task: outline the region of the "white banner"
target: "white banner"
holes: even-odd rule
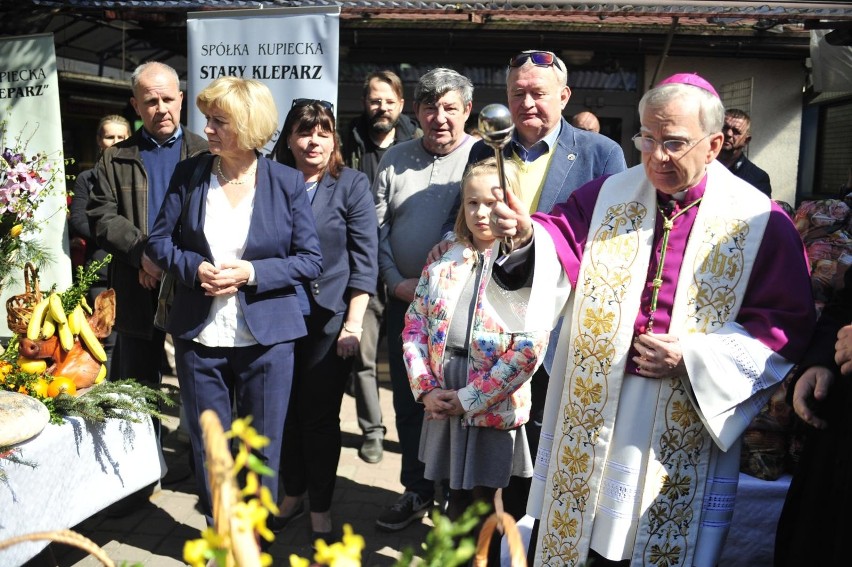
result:
[[[72,278],[66,226],[66,193],[58,83],[53,34],[0,38],[0,120],[5,124],[3,135],[4,148],[0,150],[21,150],[29,158],[37,154],[47,155],[53,183],[45,199],[36,209],[35,218],[41,229],[38,233],[23,237],[38,241],[48,254],[51,261],[40,270],[41,289],[45,290],[55,283],[60,291],[70,286]],[[0,295],[0,336],[11,336],[6,323],[5,306],[7,297],[23,293],[23,272],[12,274],[16,282],[5,287]],[[7,161],[0,160],[0,166],[8,168]]]
[[[189,13],[187,17],[188,47],[187,99],[188,128],[201,136],[206,122],[195,104],[196,95],[213,80],[223,76],[239,76],[263,81],[272,91],[279,113],[279,130],[294,100],[299,98],[322,99],[336,105],[337,98],[340,7],[324,8],[287,8]],[[278,136],[277,132],[263,153],[270,152]]]

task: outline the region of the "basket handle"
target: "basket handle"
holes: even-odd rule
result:
[[[115,567],[114,562],[107,556],[106,552],[93,541],[78,533],[71,530],[56,530],[26,534],[10,538],[0,542],[0,550],[4,549],[20,543],[42,540],[48,540],[55,543],[60,543],[76,547],[85,551],[97,559],[105,567]]]
[[[38,271],[31,262],[27,262],[24,267],[25,292],[28,294],[33,293],[40,294],[40,289],[38,275]],[[32,288],[31,285],[31,277],[32,279]]]
[[[511,515],[503,511],[502,500],[502,489],[498,489],[494,496],[495,504],[495,511],[487,518],[482,526],[477,543],[475,555],[472,561],[472,567],[487,567],[489,546],[495,529],[506,535],[509,550],[511,567],[527,567],[526,552],[521,536],[515,520]]]

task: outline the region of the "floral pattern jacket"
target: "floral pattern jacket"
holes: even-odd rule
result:
[[[511,333],[505,331],[495,319],[484,296],[494,258],[493,249],[485,252],[484,257],[486,264],[478,281],[469,346],[467,386],[457,392],[465,412],[461,420],[465,425],[503,429],[513,429],[528,422],[530,410],[530,377],[542,362],[549,336],[549,331]],[[414,397],[418,400],[432,389],[444,387],[443,364],[447,334],[454,312],[470,307],[457,304],[465,284],[475,269],[480,256],[472,247],[456,243],[439,261],[425,267],[418,284],[415,297],[406,314],[403,335],[403,355]]]

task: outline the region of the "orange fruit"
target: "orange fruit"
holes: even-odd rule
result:
[[[33,383],[31,387],[32,393],[31,395],[36,395],[43,398],[48,397],[48,392],[49,384],[47,380],[41,377]]]
[[[47,395],[52,398],[57,396],[61,393],[65,393],[69,395],[74,395],[76,392],[76,386],[73,380],[70,378],[62,376],[55,376],[48,386],[47,391]]]

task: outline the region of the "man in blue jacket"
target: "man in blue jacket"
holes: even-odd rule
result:
[[[571,95],[567,82],[567,68],[562,60],[550,51],[527,50],[513,56],[509,61],[507,80],[508,105],[515,128],[511,140],[503,150],[504,158],[518,163],[522,190],[521,199],[529,208],[529,212],[550,212],[554,205],[565,201],[574,190],[595,178],[620,172],[627,168],[621,146],[603,135],[573,127],[562,115]],[[529,445],[535,460],[548,379],[554,349],[548,350],[543,364],[532,378],[532,409],[530,421],[526,426]],[[519,518],[523,516],[530,479],[514,477],[503,493],[506,510]],[[472,147],[468,161],[469,165],[494,155],[494,150],[481,140]],[[445,233],[451,230],[459,204],[458,200],[444,226]],[[559,331],[558,326],[552,337],[554,343]]]

